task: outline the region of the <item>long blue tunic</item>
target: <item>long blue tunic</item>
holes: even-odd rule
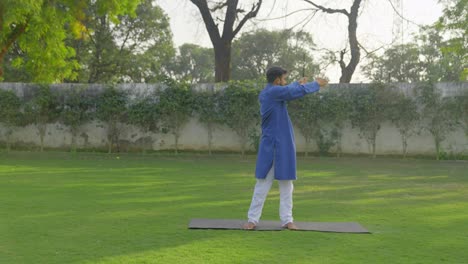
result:
[[[313,82],[302,85],[297,81],[286,86],[279,86],[271,84],[267,84],[265,88],[259,93],[260,111],[262,118],[262,131],[256,165],[256,170],[255,174],[257,179],[265,179],[268,172],[271,168],[274,160],[275,180],[296,180],[296,151],[293,127],[287,110],[286,101],[288,101],[300,98],[307,94],[317,92],[320,88],[318,82]]]

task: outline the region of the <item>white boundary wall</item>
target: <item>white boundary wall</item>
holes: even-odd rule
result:
[[[137,128],[130,126],[125,126],[121,138],[122,151],[142,146],[145,137],[151,137],[153,150],[173,149],[174,140],[171,134],[143,134]],[[185,126],[179,140],[179,149],[198,150],[207,150],[207,133],[203,125],[198,122],[196,118],[192,118]],[[384,123],[377,137],[376,154],[400,154],[402,150],[401,139],[397,129],[390,123]],[[99,148],[106,149],[106,137],[104,128],[96,121],[85,125],[76,141],[79,148]],[[213,136],[213,150],[230,151],[240,151],[239,137],[229,127],[221,126],[215,129]],[[44,143],[45,147],[68,149],[71,141],[71,136],[66,126],[56,123],[48,125]],[[345,129],[342,140],[342,149],[344,153],[356,154],[369,153],[369,147],[366,141],[359,137],[359,131],[348,124]],[[426,131],[422,131],[421,134],[411,137],[408,143],[408,151],[410,155],[420,154],[433,155],[435,146],[431,135]],[[446,139],[442,144],[442,150],[451,153],[463,153],[468,154],[468,140],[461,129],[457,129],[448,134]],[[40,142],[38,131],[33,125],[15,129],[13,137],[13,145],[24,146],[38,146]],[[117,86],[122,89],[129,90],[136,96],[149,93],[155,89],[162,89],[162,85],[148,84],[123,84]],[[0,89],[13,90],[21,97],[29,97],[35,85],[18,83],[0,83]],[[437,86],[444,96],[452,96],[468,89],[468,83],[438,83]],[[297,151],[302,153],[305,149],[305,141],[299,130],[295,127],[295,134]],[[355,86],[359,86],[367,84],[334,84],[329,89],[351,89]],[[82,84],[60,84],[52,85],[53,89],[72,89]],[[194,90],[216,89],[221,88],[212,84],[195,85]],[[413,84],[395,84],[409,95],[414,86]],[[98,84],[88,85],[90,93],[96,94],[104,87]],[[0,123],[0,142],[5,141],[4,128]],[[317,151],[316,144],[312,142],[309,151]],[[246,146],[252,150],[252,146]]]

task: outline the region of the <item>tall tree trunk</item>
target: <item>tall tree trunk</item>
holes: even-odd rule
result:
[[[231,54],[231,41],[221,40],[214,45],[215,59],[215,82],[226,82],[230,80],[230,76],[231,70],[230,72]]]
[[[440,141],[438,136],[436,135],[434,135],[435,146],[436,150],[436,160],[439,160],[440,158]]]
[[[175,146],[175,153],[177,156],[178,152],[178,144],[179,136],[177,132],[175,134],[174,132]]]
[[[153,141],[153,139],[149,129],[146,129],[145,131],[146,133],[144,134],[148,135],[148,141],[145,137],[144,140],[142,143],[143,144],[142,151],[142,155],[146,155],[150,148],[152,149]]]
[[[340,158],[342,151],[341,138],[341,134],[340,132],[337,138],[337,158]]]
[[[213,127],[211,123],[209,123],[207,124],[208,140],[208,151],[209,155],[212,155],[212,142],[213,134],[212,136],[213,132]]]
[[[224,82],[230,80],[230,71],[231,45],[232,41],[248,20],[256,16],[262,4],[263,0],[258,0],[252,4],[252,8],[248,11],[238,7],[239,0],[231,0],[217,1],[214,7],[210,8],[208,4],[207,0],[190,0],[199,10],[210,38],[215,52],[215,82]],[[226,7],[226,12],[223,20],[224,26],[221,34],[216,20],[211,13],[215,14]],[[237,25],[234,25],[236,20],[239,21]],[[245,15],[241,18],[241,14]]]
[[[354,0],[349,12],[345,9],[335,9],[329,8],[316,4],[315,1],[309,0],[302,0],[312,5],[323,12],[331,14],[337,13],[342,14],[346,16],[348,20],[348,37],[349,45],[351,53],[351,57],[349,62],[347,65],[344,61],[344,56],[347,52],[347,49],[342,50],[340,53],[340,58],[339,63],[341,70],[342,74],[340,78],[340,83],[350,83],[353,74],[360,60],[360,51],[359,44],[357,38],[357,19],[359,15],[359,8],[362,0]]]
[[[404,134],[402,134],[402,138],[403,154],[403,159],[406,159],[407,155],[407,136]]]
[[[46,132],[46,128],[47,124],[44,124],[40,123],[39,125],[38,123],[38,128],[40,136],[40,152],[43,152],[44,146],[44,139]]]
[[[98,23],[96,31],[98,31],[96,35],[96,39],[90,38],[95,48],[92,61],[90,66],[90,72],[88,80],[88,83],[99,83],[103,82],[102,75],[106,75],[104,71],[108,70],[104,68],[103,55],[105,51],[106,40],[107,36],[104,32],[106,31],[107,25],[107,21],[106,16],[102,16],[97,19]]]
[[[76,134],[74,133],[72,133],[71,146],[71,152],[76,152]]]
[[[343,60],[344,55],[343,51],[340,55],[340,66],[342,74],[340,78],[340,83],[350,83],[351,79],[360,60],[360,51],[358,42],[357,37],[357,22],[359,7],[362,0],[354,0],[353,4],[351,8],[351,11],[348,16],[348,36],[351,53],[351,58],[347,66]]]
[[[247,142],[247,138],[248,138],[247,134],[247,129],[242,129],[241,131],[240,129],[238,136],[239,134],[240,139],[241,149],[241,156],[244,157],[245,155],[245,150]]]
[[[71,136],[72,134],[71,142],[71,146],[70,151],[72,152],[76,152],[77,146],[77,142],[76,144],[78,133],[78,128],[76,127],[72,127],[71,130]]]
[[[108,135],[108,154],[111,154],[112,152],[112,143],[113,145],[112,137],[109,137]]]
[[[112,146],[114,142],[116,125],[113,121],[110,121],[108,124],[107,139],[108,137],[108,152],[109,154],[112,153]]]
[[[43,148],[44,144],[43,145],[44,140],[44,136],[42,135],[40,135],[40,152],[43,152]]]
[[[246,140],[244,136],[241,140],[241,156],[243,157],[245,156],[245,152]]]
[[[372,158],[376,158],[376,141],[378,130],[374,130],[373,132],[372,130],[371,136],[369,140],[371,144],[372,152]]]
[[[375,137],[372,141],[372,153],[373,153],[372,157],[375,158],[376,158],[376,139]]]
[[[11,138],[12,132],[13,132],[11,128],[7,128],[7,131],[5,135],[6,135],[6,147],[7,153],[9,153],[11,149]]]

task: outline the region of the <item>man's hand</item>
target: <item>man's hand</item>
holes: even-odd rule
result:
[[[302,77],[298,82],[302,85],[306,83],[307,83],[308,79],[307,77]]]
[[[328,84],[328,80],[323,78],[317,77],[316,80],[320,87],[323,87],[327,85]]]

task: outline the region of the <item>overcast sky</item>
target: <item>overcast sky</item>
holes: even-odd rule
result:
[[[389,0],[363,0],[360,10],[361,14],[358,19],[358,38],[360,42],[368,51],[396,41],[396,43],[407,42],[412,40],[411,34],[418,31],[418,25],[432,24],[441,16],[443,7],[437,0],[391,0],[398,12],[409,21],[401,19],[399,15],[394,12]],[[247,23],[240,33],[253,30],[257,28],[264,28],[271,30],[290,28],[296,25],[295,29],[302,29],[311,33],[317,48],[322,48],[334,50],[339,50],[344,48],[347,42],[347,25],[346,16],[339,14],[329,14],[319,13],[306,24],[300,22],[305,20],[311,15],[311,11],[299,12],[288,17],[275,20],[261,21],[265,19],[281,17],[294,11],[311,7],[311,5],[301,0],[265,0],[256,19]],[[193,43],[207,47],[212,47],[208,34],[197,8],[188,0],[156,0],[157,4],[161,6],[169,16],[175,45],[179,46],[185,43]],[[345,9],[349,10],[352,0],[317,0],[316,2],[327,7]],[[335,65],[323,70],[333,83],[338,81],[340,74],[339,66]],[[367,81],[358,71],[353,77],[352,82]],[[249,9],[253,0],[239,0],[241,6]]]

